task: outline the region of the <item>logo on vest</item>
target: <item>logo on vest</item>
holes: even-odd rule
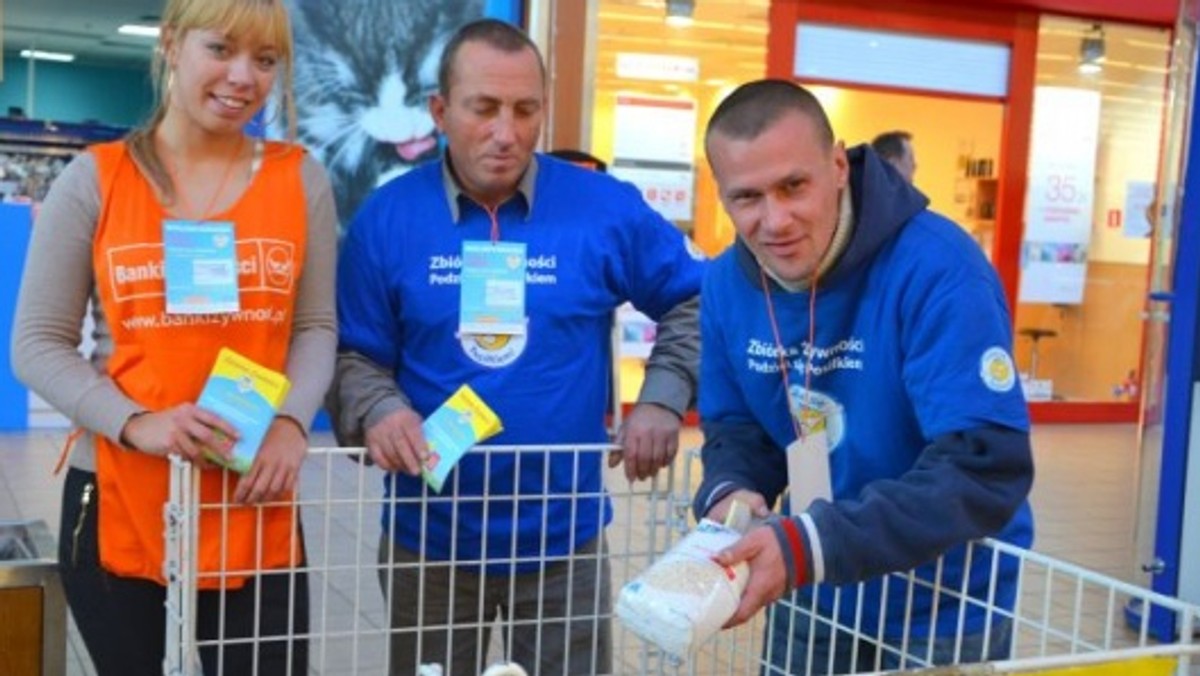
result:
[[[464,352],[472,361],[489,368],[500,368],[512,364],[523,352],[527,343],[527,335],[481,334],[462,334],[459,339]]]
[[[295,274],[295,248],[293,242],[277,239],[256,238],[238,241],[239,287],[242,292],[259,291],[274,293],[290,293],[293,287]]]
[[[277,288],[290,288],[292,280],[293,259],[291,245],[271,244],[266,246],[265,255],[266,278],[270,285]]]

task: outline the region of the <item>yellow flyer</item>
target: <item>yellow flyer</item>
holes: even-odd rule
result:
[[[267,431],[290,388],[290,381],[284,375],[263,366],[229,348],[221,348],[197,405],[218,415],[238,430],[239,438],[232,450],[232,459],[227,461],[213,453],[207,455],[214,462],[241,473],[248,471]]]
[[[423,478],[430,487],[440,493],[447,476],[460,459],[470,448],[499,433],[503,429],[500,419],[468,385],[463,385],[423,422],[423,429],[429,448],[430,454],[422,470]]]

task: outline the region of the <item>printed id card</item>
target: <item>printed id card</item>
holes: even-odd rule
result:
[[[787,449],[790,506],[792,515],[799,515],[816,499],[832,500],[832,491],[830,461],[830,448],[825,415],[809,410],[800,415],[802,436],[790,444]]]
[[[164,272],[166,295],[166,309],[169,314],[204,314],[236,312],[240,309],[235,233],[233,222],[167,220],[163,222]]]
[[[525,297],[526,293],[526,247],[524,243],[506,242],[464,241],[462,255],[459,333],[474,335],[522,335],[526,333]]]

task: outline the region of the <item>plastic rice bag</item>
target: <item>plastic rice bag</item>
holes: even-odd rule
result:
[[[724,567],[712,560],[713,556],[740,539],[749,522],[749,510],[736,502],[725,525],[706,518],[649,568],[622,588],[616,607],[617,617],[639,637],[656,645],[673,658],[682,660],[719,631],[735,612],[749,576],[749,568],[743,563],[731,568]]]

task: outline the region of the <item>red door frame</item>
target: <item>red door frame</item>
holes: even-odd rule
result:
[[[767,76],[792,80],[794,72],[795,28],[800,21],[853,26],[874,29],[884,26],[894,31],[1005,43],[1011,47],[1009,84],[1002,122],[998,203],[992,257],[1015,319],[1021,242],[1033,106],[1039,15],[1037,10],[1008,7],[964,6],[957,3],[925,0],[894,0],[886,3],[869,0],[772,0],[770,7],[767,53]],[[1136,422],[1139,416],[1137,402],[1036,402],[1029,404],[1033,422]]]

